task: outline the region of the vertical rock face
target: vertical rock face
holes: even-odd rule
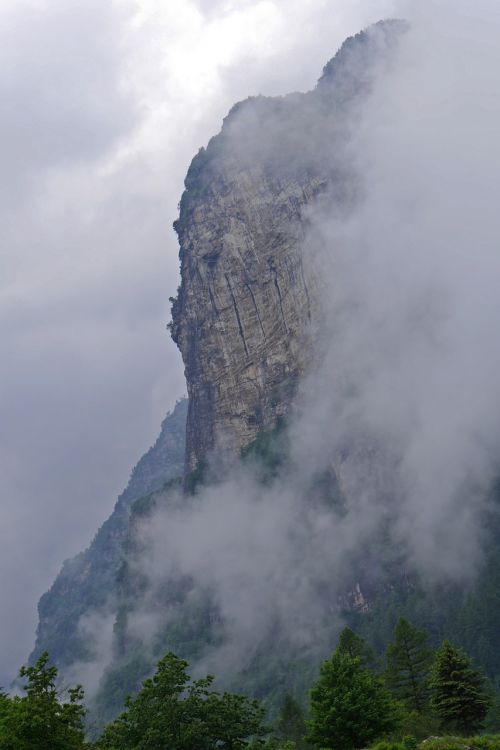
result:
[[[270,428],[288,408],[294,382],[304,370],[310,355],[309,339],[319,320],[317,276],[304,254],[308,210],[323,190],[334,190],[340,203],[350,200],[356,184],[336,145],[348,132],[353,105],[370,87],[374,64],[379,62],[402,25],[398,22],[384,22],[348,40],[325,69],[316,89],[308,94],[294,94],[281,98],[256,97],[234,106],[225,121],[221,132],[195,157],[188,172],[178,220],[174,225],[179,237],[182,281],[177,299],[173,301],[171,330],[184,359],[189,399],[186,446],[186,468],[188,472],[215,447],[237,452],[254,439],[260,430]]]
[[[189,393],[186,466],[190,469],[215,446],[231,445],[236,451],[251,441],[262,428],[270,428],[287,407],[287,391],[304,367],[305,342],[314,312],[314,281],[303,264],[301,249],[304,232],[303,211],[325,184],[320,178],[272,180],[258,168],[239,171],[226,168],[212,184],[209,198],[198,202],[186,227],[180,230],[183,264],[183,286],[174,307],[174,336],[184,356]]]

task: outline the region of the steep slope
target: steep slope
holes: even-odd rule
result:
[[[128,485],[119,497],[112,514],[98,531],[88,549],[64,563],[61,571],[49,591],[43,595],[39,603],[39,623],[33,656],[47,650],[61,668],[92,656],[92,645],[79,628],[81,617],[89,613],[107,613],[112,605],[117,583],[117,573],[122,563],[123,543],[127,535],[130,509],[136,500],[158,490],[171,480],[182,477],[185,447],[185,426],[188,402],[184,399],[177,403],[174,410],[163,421],[158,439],[140,460],[132,472]]]

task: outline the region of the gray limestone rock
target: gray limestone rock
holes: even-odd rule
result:
[[[174,225],[179,237],[182,280],[177,299],[173,300],[171,332],[183,356],[189,399],[187,427],[186,470],[190,471],[213,450],[227,449],[236,454],[252,441],[261,429],[270,429],[289,407],[294,382],[303,372],[311,355],[309,342],[320,319],[318,275],[304,250],[309,210],[323,191],[331,191],[339,207],[353,202],[358,187],[350,165],[345,163],[340,142],[345,140],[353,123],[353,110],[369,89],[376,69],[406,24],[391,21],[380,23],[346,41],[333,60],[326,65],[315,91],[275,98],[255,97],[235,105],[225,120],[221,132],[194,159],[187,174],[179,219]]]

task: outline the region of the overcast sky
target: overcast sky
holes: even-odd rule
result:
[[[185,390],[180,356],[165,330],[169,317],[169,301],[179,282],[176,238],[172,230],[186,170],[192,156],[220,127],[222,118],[235,101],[260,93],[270,95],[309,89],[345,37],[394,10],[392,0],[167,0],[2,0],[0,4],[0,227],[0,313],[2,362],[0,386],[0,591],[0,685],[27,657],[34,638],[37,599],[52,581],[64,559],[84,548],[110,511],[135,462],[156,437],[163,416]]]

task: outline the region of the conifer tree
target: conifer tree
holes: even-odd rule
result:
[[[344,654],[352,658],[359,658],[362,666],[370,669],[374,663],[374,657],[373,652],[364,639],[347,626],[340,632],[337,648],[337,653]]]
[[[432,704],[441,720],[444,728],[458,731],[465,735],[471,734],[479,730],[483,727],[485,719],[491,700],[485,688],[485,678],[480,670],[474,668],[468,656],[462,651],[452,646],[448,641],[445,641],[437,652],[431,681],[432,697]]]
[[[429,696],[429,680],[432,663],[432,652],[427,643],[427,634],[423,631],[415,629],[405,618],[399,618],[394,629],[394,640],[389,645],[386,652],[387,666],[385,674],[385,682],[393,694],[404,703],[407,709],[422,714],[428,706]]]
[[[310,718],[307,722],[308,732],[307,741],[321,748],[335,748],[335,750],[355,750],[366,746],[383,735],[391,732],[399,725],[401,714],[401,707],[384,687],[380,679],[361,665],[359,657],[353,658],[337,650],[331,659],[322,664],[319,678],[311,691],[311,703]]]
[[[294,747],[300,750],[307,747],[307,743],[304,739],[306,732],[306,725],[303,712],[297,701],[287,693],[284,698],[280,711],[277,724],[277,734],[281,740],[288,740],[294,743]]]

